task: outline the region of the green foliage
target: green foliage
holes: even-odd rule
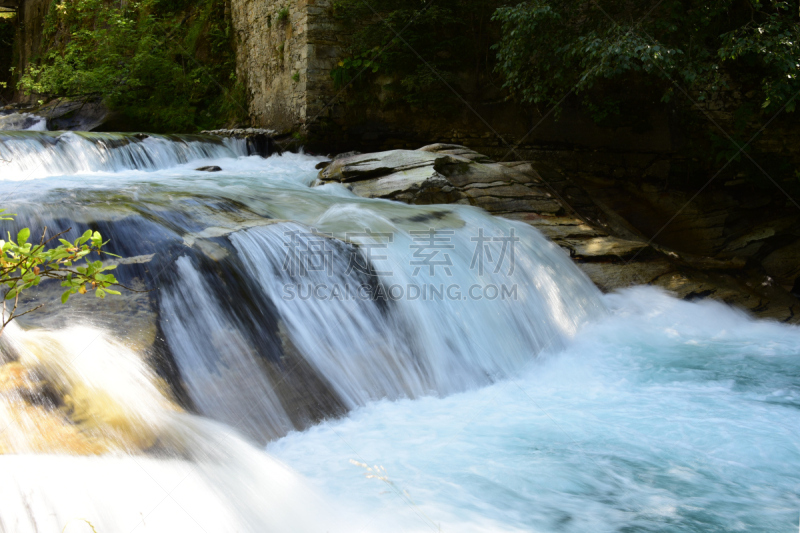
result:
[[[726,33],[721,36],[722,44],[718,51],[719,58],[724,62],[740,66],[745,69],[754,67],[762,98],[762,107],[770,110],[774,110],[786,104],[786,111],[793,112],[796,108],[796,102],[793,98],[800,89],[798,74],[800,70],[800,28],[797,2],[792,2],[769,0],[753,0],[759,16],[753,18],[742,26]]]
[[[53,247],[47,246],[61,234],[47,240],[42,236],[38,244],[29,243],[31,232],[29,228],[22,228],[14,239],[9,233],[7,241],[0,239],[0,285],[6,287],[0,331],[14,319],[37,309],[41,306],[17,313],[20,296],[26,290],[39,285],[43,279],[58,279],[66,289],[61,298],[62,303],[66,303],[71,295],[78,293],[83,294],[93,290],[97,298],[105,298],[106,294],[118,295],[121,293],[109,287],[118,285],[116,278],[107,272],[114,269],[116,265],[103,265],[101,260],[91,260],[92,253],[98,256],[103,254],[110,255],[102,249],[105,244],[100,233],[89,230],[73,242],[59,238],[60,245]],[[0,220],[12,220],[14,216],[5,214],[6,209],[0,209]],[[13,300],[13,306],[8,311],[6,301]]]
[[[336,0],[334,4],[334,14],[345,25],[357,28],[346,58],[330,73],[338,88],[352,83],[357,94],[366,95],[370,83],[382,77],[381,86],[388,97],[382,100],[384,105],[409,104],[415,107],[454,105],[457,101],[445,82],[461,92],[473,92],[490,83],[493,60],[489,47],[494,38],[491,20],[493,12],[502,2],[498,0],[438,0],[434,2],[399,0],[375,0],[368,3],[357,0]],[[462,82],[465,73],[472,74],[467,87]]]
[[[364,71],[370,71],[374,74],[380,70],[381,64],[378,60],[374,60],[380,51],[380,47],[375,46],[373,49],[356,54],[352,57],[346,58],[339,62],[337,67],[331,70],[331,75],[336,89],[340,89],[353,81],[358,74]]]
[[[290,14],[289,8],[287,7],[283,7],[278,11],[277,15],[278,21],[282,23],[287,22]]]
[[[622,0],[600,0],[591,3],[575,0],[533,0],[498,9],[494,17],[502,26],[502,36],[496,46],[499,73],[503,75],[506,88],[523,102],[554,106],[572,89],[583,98],[583,103],[600,119],[617,109],[620,102],[603,95],[629,93],[644,88],[657,91],[664,103],[674,98],[673,81],[695,93],[700,101],[731,87],[756,92],[764,109],[776,110],[785,104],[790,112],[796,106],[790,100],[800,87],[797,77],[800,60],[800,31],[797,2],[774,0],[723,0],[701,3],[685,0],[665,0],[654,7],[650,2],[633,3]]]
[[[106,104],[134,125],[143,125],[154,131],[190,131],[217,126],[222,122],[240,119],[246,106],[240,100],[233,104],[222,102],[242,96],[237,84],[230,26],[224,17],[224,0],[206,0],[196,3],[179,0],[145,0],[118,4],[100,0],[54,0],[50,7],[45,30],[46,50],[21,78],[19,87],[25,91],[50,96],[102,98]]]
[[[298,72],[296,72],[292,74],[292,77],[291,77],[294,82],[297,83],[300,81],[300,73]]]

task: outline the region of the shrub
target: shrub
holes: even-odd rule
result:
[[[235,58],[233,54],[230,28],[224,16],[223,0],[205,0],[196,4],[178,1],[157,0],[112,4],[99,0],[76,0],[69,2],[54,0],[47,17],[45,50],[22,76],[19,85],[22,90],[48,96],[99,98],[131,123],[155,131],[193,131],[214,127],[223,122],[239,119],[246,111],[242,101],[231,107],[221,102],[236,94]]]

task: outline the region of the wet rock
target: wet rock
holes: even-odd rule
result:
[[[438,176],[435,166],[437,161],[442,162],[447,160],[449,156],[441,156],[424,152],[405,150],[393,150],[391,151],[360,155],[353,155],[336,159],[328,166],[321,171],[319,177],[323,181],[354,182],[388,176],[418,169],[423,169],[413,175],[414,180]],[[401,181],[399,175],[397,181]]]
[[[276,140],[279,135],[275,130],[259,128],[236,128],[232,129],[205,130],[200,133],[203,135],[211,135],[219,137],[229,137],[241,139],[246,139],[248,155],[259,155],[263,157],[268,157],[275,153],[280,153],[283,151]]]
[[[321,170],[319,177],[320,183],[333,182],[347,183],[350,190],[361,196],[373,198],[385,198],[416,204],[445,203],[460,203],[481,207],[494,214],[501,214],[528,211],[555,214],[562,210],[562,206],[543,188],[535,172],[526,172],[493,162],[488,158],[459,145],[436,144],[417,150],[395,150],[371,154],[357,154],[338,156]]]
[[[36,110],[36,114],[46,118],[49,130],[90,131],[98,129],[114,118],[108,108],[99,101],[83,100],[60,99],[49,103]]]
[[[744,310],[761,318],[766,318],[788,323],[800,323],[800,304],[794,296],[772,283],[765,277],[757,272],[743,271],[735,275],[724,273],[677,270],[656,278],[651,284],[666,289],[678,297],[691,301],[698,301],[708,298],[720,301]]]
[[[610,292],[615,290],[637,285],[646,285],[651,284],[657,279],[675,270],[675,266],[666,260],[656,260],[652,261],[627,263],[613,262],[582,262],[577,264],[603,292]]]
[[[352,152],[347,152],[334,156],[333,160],[336,160],[343,159],[359,155],[363,154],[362,153],[357,151],[350,151]]]
[[[204,166],[196,169],[195,168],[196,171],[211,172],[218,172],[222,170],[219,166]]]
[[[772,252],[762,260],[762,264],[767,274],[773,277],[782,285],[789,287],[793,287],[800,279],[800,243],[796,242],[790,245],[780,248]]]
[[[264,135],[273,137],[279,134],[276,131],[271,129],[255,128],[235,128],[231,129],[227,129],[205,130],[201,132],[201,134],[210,135],[214,135],[224,137],[245,137],[257,135]]]
[[[480,163],[494,163],[489,157],[474,151],[466,147],[460,145],[439,143],[426,146],[418,149],[420,151],[453,155],[463,157],[472,161]]]
[[[384,198],[415,204],[454,203],[463,199],[465,195],[455,189],[442,171],[448,165],[469,164],[468,159],[458,160],[451,156],[408,150],[394,150],[375,154],[356,154],[336,158],[319,173],[319,183],[332,182],[346,183],[349,189],[357,195],[369,198]]]

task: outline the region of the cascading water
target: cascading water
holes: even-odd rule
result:
[[[267,158],[249,156],[245,141],[210,137],[18,132],[0,134],[0,186],[16,219],[7,229],[68,230],[69,239],[92,227],[111,240],[108,250],[121,256],[116,276],[128,286],[153,290],[99,302],[79,298],[28,316],[3,334],[0,364],[0,426],[0,531],[99,531],[421,531],[431,528],[458,531],[671,531],[786,530],[797,520],[798,493],[800,453],[797,445],[800,335],[796,328],[754,322],[717,304],[698,307],[643,289],[604,298],[559,248],[527,225],[496,218],[467,206],[415,206],[358,198],[339,185],[314,186],[316,158],[292,154]],[[57,301],[58,288],[44,283],[32,298]],[[263,453],[240,439],[237,432],[268,448]],[[223,170],[209,175],[195,168],[217,165]]]
[[[13,113],[9,114],[0,114],[0,131],[47,131],[47,119],[30,113]]]
[[[0,143],[0,158],[6,163],[2,169],[4,180],[25,180],[57,175],[67,175],[90,172],[117,172],[127,170],[139,170],[152,171],[174,166],[198,159],[243,156],[247,155],[246,141],[239,139],[221,139],[197,136],[169,136],[74,132],[31,133],[25,132],[5,132]]]

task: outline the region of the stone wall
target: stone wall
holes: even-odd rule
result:
[[[278,131],[306,131],[308,125],[323,112],[334,89],[329,74],[340,54],[340,44],[338,32],[329,15],[330,0],[231,0],[232,23],[236,34],[237,58],[237,73],[247,88],[252,125],[272,128]]]

